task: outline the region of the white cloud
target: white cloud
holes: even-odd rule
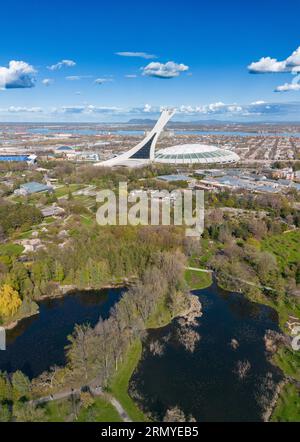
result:
[[[169,61],[164,64],[162,63],[156,62],[152,62],[143,68],[142,67],[143,75],[148,76],[166,79],[177,77],[179,76],[181,72],[187,71],[189,68],[189,66],[182,64],[178,64],[172,61]]]
[[[54,80],[49,78],[46,78],[42,80],[42,84],[46,85],[44,86],[49,86],[54,83]]]
[[[67,79],[65,80],[72,81],[76,81],[89,78],[93,78],[92,77],[91,75],[73,75],[75,76],[70,76],[64,77]]]
[[[88,114],[109,113],[117,113],[122,111],[122,109],[117,107],[88,105],[87,103],[86,105],[82,106],[62,106],[64,107],[54,109],[54,112],[60,113],[75,114]]]
[[[248,67],[249,72],[252,73],[267,73],[286,72],[287,70],[285,61],[278,61],[277,59],[268,57],[262,57],[259,61],[255,62],[252,62]]]
[[[127,51],[123,52],[116,52],[115,54],[120,56],[127,57],[137,57],[146,59],[150,59],[157,58],[157,56],[153,54],[151,54],[144,52],[134,52]]]
[[[277,92],[297,91],[299,91],[300,89],[300,84],[298,83],[284,83],[284,84],[277,87],[276,87],[274,91]]]
[[[72,60],[65,59],[58,62],[57,63],[47,67],[48,69],[52,71],[59,70],[64,67],[73,67],[77,64]]]
[[[271,73],[294,72],[299,72],[300,68],[300,45],[291,55],[284,60],[280,61],[275,58],[267,57],[262,57],[259,61],[251,63],[248,67],[249,73]]]
[[[110,78],[98,78],[93,82],[98,85],[105,84],[103,83],[114,81]]]
[[[155,119],[158,117],[160,111],[171,106],[162,106],[146,104],[138,107],[127,107],[103,106],[86,103],[81,105],[68,105],[51,108],[12,106],[5,108],[0,108],[1,118],[2,121],[13,121],[11,120],[27,121],[98,121],[125,121],[134,116],[148,117]],[[194,121],[205,120],[212,118],[222,121],[245,121],[245,119],[261,121],[265,118],[282,121],[282,118],[294,118],[299,120],[300,110],[300,103],[295,102],[291,103],[268,103],[256,102],[249,104],[237,104],[235,103],[227,104],[220,101],[219,102],[197,105],[182,105],[177,107],[176,119],[180,121]]]
[[[135,78],[138,76],[135,74],[128,74],[124,76],[127,78]]]
[[[0,89],[26,88],[30,88],[35,86],[35,75],[36,71],[33,66],[23,61],[19,61],[11,60],[9,63],[8,68],[0,66]]]
[[[145,104],[143,111],[143,112],[147,112],[145,113],[150,112],[151,112],[152,108],[152,106],[148,104]]]
[[[38,113],[43,112],[43,109],[40,107],[29,107],[15,106],[11,106],[5,109],[0,109],[1,112],[18,113]]]
[[[243,107],[234,103],[235,104],[226,104],[222,102],[215,102],[217,103],[212,103],[204,105],[193,106],[189,105],[181,105],[177,110],[178,113],[187,114],[223,114],[227,113],[230,114],[234,114],[239,113],[243,111]]]
[[[260,105],[265,104],[265,101],[261,100],[257,100],[259,101],[252,102],[251,105]]]
[[[300,67],[300,45],[286,60],[286,65],[290,67]]]

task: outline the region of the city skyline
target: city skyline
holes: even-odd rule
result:
[[[152,2],[146,12],[136,1],[97,4],[90,0],[75,6],[68,0],[62,5],[56,0],[42,9],[35,0],[25,2],[17,1],[12,22],[10,6],[3,4],[1,11],[3,20],[0,33],[3,44],[0,59],[0,121],[98,122],[126,121],[132,118],[155,118],[162,108],[167,106],[177,108],[176,120],[189,121],[216,119],[223,121],[300,121],[300,41],[296,31],[300,7],[294,0],[287,0],[284,12],[276,0],[271,8],[266,1],[243,2],[240,6],[233,1],[226,2],[216,1],[210,4],[191,1],[184,2],[174,1],[171,6],[157,1]]]

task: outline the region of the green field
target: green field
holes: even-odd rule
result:
[[[284,387],[272,416],[272,421],[279,422],[300,422],[300,400],[299,391],[295,385],[291,384],[284,385]]]
[[[278,235],[274,235],[270,237],[263,240],[261,244],[261,248],[272,253],[276,256],[278,263],[282,272],[288,267],[292,267],[297,265],[300,261],[300,230],[292,231]]]
[[[45,405],[41,406],[43,407],[46,413],[46,421],[51,422],[64,422],[68,420],[72,412],[71,403],[69,400],[63,400],[59,401],[53,401],[49,402]]]
[[[132,420],[138,422],[142,422],[147,421],[146,416],[142,413],[134,402],[130,397],[128,393],[128,385],[131,377],[141,357],[142,349],[142,344],[140,340],[137,340],[131,347],[128,352],[123,362],[119,367],[115,375],[110,384],[108,389],[113,395],[122,405]]]
[[[77,421],[80,422],[122,422],[122,420],[118,413],[111,403],[103,398],[96,398],[93,405],[85,409],[83,407],[80,411]]]
[[[273,360],[275,364],[281,368],[285,375],[290,376],[299,381],[300,381],[300,351],[294,351],[287,347],[283,346],[277,352],[274,356]]]
[[[55,190],[55,194],[57,197],[58,198],[64,196],[68,197],[69,191],[72,192],[76,191],[82,188],[83,187],[82,185],[74,184],[70,184],[69,186],[63,185],[61,187],[57,187]]]
[[[191,290],[196,290],[203,289],[209,287],[212,283],[212,277],[211,273],[201,272],[193,270],[186,270],[185,274],[185,278]]]

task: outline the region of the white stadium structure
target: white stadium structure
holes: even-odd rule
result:
[[[203,144],[186,144],[182,145],[177,145],[160,150],[155,153],[155,162],[173,164],[204,164],[221,163],[221,164],[237,162],[239,160],[239,156],[230,150],[221,149],[215,146]]]
[[[220,149],[219,147],[203,144],[188,144],[172,146],[155,152],[155,148],[158,138],[166,124],[174,114],[174,110],[164,110],[161,114],[159,119],[153,128],[142,141],[128,151],[105,161],[93,165],[108,167],[118,166],[137,167],[146,165],[150,163],[185,164],[224,164],[239,161],[239,156],[230,150]]]

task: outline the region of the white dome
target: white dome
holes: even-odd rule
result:
[[[155,162],[165,163],[182,164],[205,163],[203,164],[211,163],[230,163],[234,162],[239,161],[239,156],[233,152],[225,149],[221,149],[215,146],[203,144],[186,144],[182,145],[177,145],[166,148],[160,150],[155,153]]]

